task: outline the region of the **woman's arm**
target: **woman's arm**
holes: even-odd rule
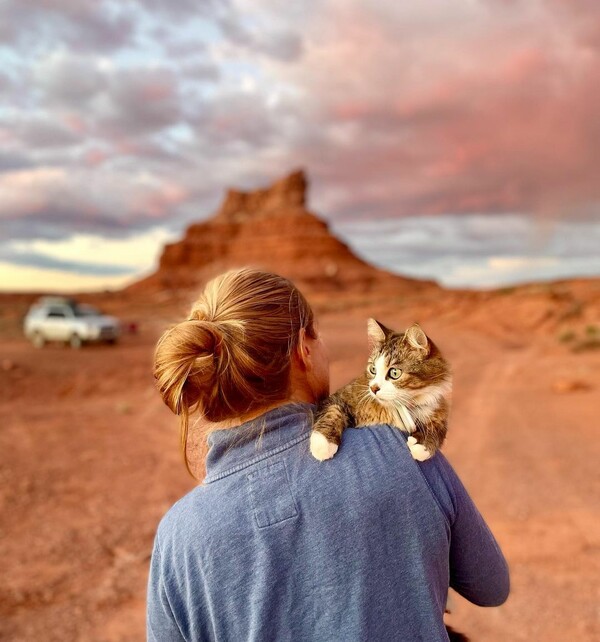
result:
[[[450,586],[469,601],[480,606],[498,606],[506,601],[510,588],[509,569],[506,561],[494,537],[464,486],[451,466],[442,453],[438,452],[430,461],[419,464],[440,504],[446,507],[451,528],[450,551]],[[448,500],[452,503],[449,507]]]
[[[176,622],[165,588],[162,563],[158,535],[156,535],[150,565],[147,590],[147,603],[146,618],[147,642],[181,642],[185,640]]]

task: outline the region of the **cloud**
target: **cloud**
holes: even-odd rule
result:
[[[171,70],[164,68],[132,69],[120,70],[108,76],[107,90],[96,97],[92,107],[92,112],[95,117],[94,128],[100,134],[105,130],[107,135],[134,135],[158,130],[179,123],[181,112],[181,105],[178,95],[178,84],[176,76]]]
[[[77,55],[64,49],[58,49],[48,56],[41,59],[32,68],[33,80],[37,87],[43,94],[45,104],[52,107],[78,108],[83,114],[87,108],[91,99],[106,87],[106,82],[101,67],[101,58]]]
[[[72,128],[68,127],[62,122],[51,119],[49,115],[45,114],[32,114],[25,117],[21,116],[16,116],[11,119],[11,124],[13,131],[13,136],[19,139],[25,149],[31,145],[37,148],[54,147],[63,147],[78,142],[79,138]]]
[[[164,243],[174,240],[177,236],[165,227],[157,226],[134,236],[114,238],[102,238],[92,234],[77,233],[66,239],[42,240],[14,240],[0,246],[0,271],[3,276],[3,289],[37,291],[49,288],[49,283],[63,291],[74,291],[88,289],[100,289],[121,287],[137,279],[155,268]]]
[[[176,74],[168,65],[140,66],[118,66],[96,57],[80,57],[64,50],[60,50],[48,58],[41,61],[34,69],[34,78],[44,97],[42,107],[56,110],[58,114],[73,113],[76,119],[71,118],[71,126],[87,136],[112,138],[125,135],[133,137],[154,132],[177,123],[181,116],[181,102],[178,94],[179,82]]]
[[[560,261],[555,257],[544,256],[540,257],[515,256],[511,257],[497,257],[493,256],[488,258],[487,263],[490,269],[498,273],[504,273],[511,274],[534,270],[545,269],[549,268],[554,269],[559,265]]]
[[[131,268],[111,263],[100,265],[93,263],[89,263],[81,260],[75,261],[71,261],[49,257],[45,255],[31,252],[10,252],[5,248],[0,248],[0,262],[8,262],[12,265],[73,272],[83,275],[108,276],[114,276],[129,275],[134,272]]]
[[[250,29],[234,15],[228,12],[218,16],[217,22],[222,32],[231,44],[260,54],[264,54],[282,62],[293,62],[298,60],[303,52],[303,45],[301,35],[289,28],[275,30],[266,23],[259,28]]]
[[[176,231],[214,211],[226,187],[259,188],[299,165],[308,169],[311,209],[335,223],[446,215],[521,213],[539,220],[596,220],[600,213],[600,41],[600,3],[582,0],[499,0],[413,3],[319,0],[291,3],[281,0],[142,0],[82,2],[75,0],[26,0],[0,4],[0,217],[4,239],[66,239],[84,232],[109,238],[130,237],[159,224]],[[461,242],[462,250],[474,260],[481,255],[480,244]],[[463,233],[458,217],[451,220]]]
[[[84,275],[109,276],[138,275],[152,268],[156,265],[163,244],[174,239],[173,233],[161,227],[155,227],[134,237],[106,239],[83,233],[74,234],[69,239],[47,240],[14,240],[0,247],[0,261],[8,262],[20,266],[75,272]]]
[[[298,151],[324,182],[352,184],[346,198],[335,200],[335,214],[390,216],[425,213],[526,210],[563,216],[582,203],[597,200],[600,193],[600,133],[595,115],[600,107],[600,92],[589,89],[600,85],[600,58],[579,42],[579,21],[540,7],[489,10],[471,3],[429,3],[405,10],[401,3],[377,3],[376,8],[346,1],[331,6],[331,13],[319,14],[321,40],[308,46],[302,65],[279,73],[318,102],[322,142],[318,147],[310,136]],[[335,39],[330,16],[336,14],[336,26],[345,37]],[[346,125],[348,136],[326,138],[327,131],[337,134]]]
[[[87,263],[92,264],[105,265],[107,255],[122,267],[137,271],[143,271],[152,267],[158,260],[162,246],[167,242],[173,241],[176,237],[173,232],[162,226],[157,226],[133,236],[126,238],[103,238],[87,233],[81,233],[73,234],[69,239],[51,240],[26,240],[12,241],[8,246],[8,252],[42,255],[58,260],[76,261],[85,255]]]
[[[150,15],[158,13],[161,19],[173,20],[177,23],[178,20],[188,20],[194,17],[201,16],[210,18],[223,7],[230,8],[231,4],[230,0],[203,0],[201,3],[196,0],[179,0],[175,3],[170,0],[133,0],[134,4]]]
[[[600,273],[600,259],[597,248],[600,244],[600,227],[597,221],[580,222],[564,221],[548,223],[517,214],[489,214],[439,215],[408,217],[384,221],[358,221],[334,224],[333,230],[352,247],[355,252],[369,262],[403,275],[433,279],[448,287],[492,287],[532,281],[574,277],[580,275],[595,275]]]
[[[251,53],[262,55],[285,63],[297,61],[301,57],[303,50],[303,39],[290,20],[295,10],[287,3],[258,2],[250,3],[238,0],[204,0],[200,3],[193,0],[181,0],[177,2],[166,0],[139,0],[138,5],[148,11],[157,12],[176,23],[201,17],[212,21],[218,28],[229,45]],[[170,51],[178,51],[177,47],[170,46]],[[189,53],[186,45],[184,53]],[[273,13],[276,8],[279,12]]]
[[[163,221],[167,213],[186,199],[186,192],[180,185],[142,173],[128,179],[110,171],[98,173],[91,184],[87,172],[54,168],[39,168],[0,174],[0,218],[3,222],[4,238],[64,238],[81,231],[96,232],[107,236],[122,235],[127,236]],[[30,234],[33,226],[36,230],[36,235]]]
[[[600,262],[597,258],[591,261],[583,261],[576,257],[561,261],[548,257],[531,258],[527,257],[516,257],[508,262],[504,257],[491,257],[479,263],[468,263],[449,265],[445,271],[444,275],[440,282],[447,287],[487,289],[527,283],[543,282],[580,277],[592,277],[597,275],[600,270]]]
[[[16,265],[14,263],[0,261],[0,272],[3,276],[2,291],[33,292],[48,292],[67,293],[95,291],[109,289],[118,289],[126,286],[137,278],[129,275],[112,276],[88,274],[81,274],[76,271],[33,267]]]
[[[126,44],[133,33],[133,15],[124,8],[122,3],[102,1],[94,2],[82,2],[78,0],[19,0],[19,2],[7,2],[0,4],[0,20],[2,40],[15,46],[34,47],[59,40],[79,51],[93,50],[98,51],[113,50]]]
[[[31,166],[32,162],[25,154],[5,152],[0,151],[0,173],[8,171],[20,170]]]

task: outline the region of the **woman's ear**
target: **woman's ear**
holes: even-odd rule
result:
[[[306,333],[305,328],[301,328],[299,332],[298,338],[298,342],[296,352],[297,359],[300,366],[303,370],[308,370],[310,366],[311,356],[311,351],[307,341],[306,340]]]

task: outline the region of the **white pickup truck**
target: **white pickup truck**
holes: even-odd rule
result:
[[[41,348],[49,341],[65,342],[73,348],[80,348],[85,342],[99,342],[116,343],[120,334],[120,323],[115,317],[104,315],[94,307],[78,303],[72,299],[60,297],[44,297],[32,305],[24,319],[23,328],[25,335],[35,347]]]

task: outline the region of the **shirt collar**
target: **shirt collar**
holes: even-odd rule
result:
[[[209,483],[230,474],[287,448],[307,438],[312,426],[312,414],[317,406],[307,402],[290,402],[272,409],[255,418],[236,427],[216,430],[210,432],[207,439],[209,450],[206,460],[206,475],[202,483]]]

